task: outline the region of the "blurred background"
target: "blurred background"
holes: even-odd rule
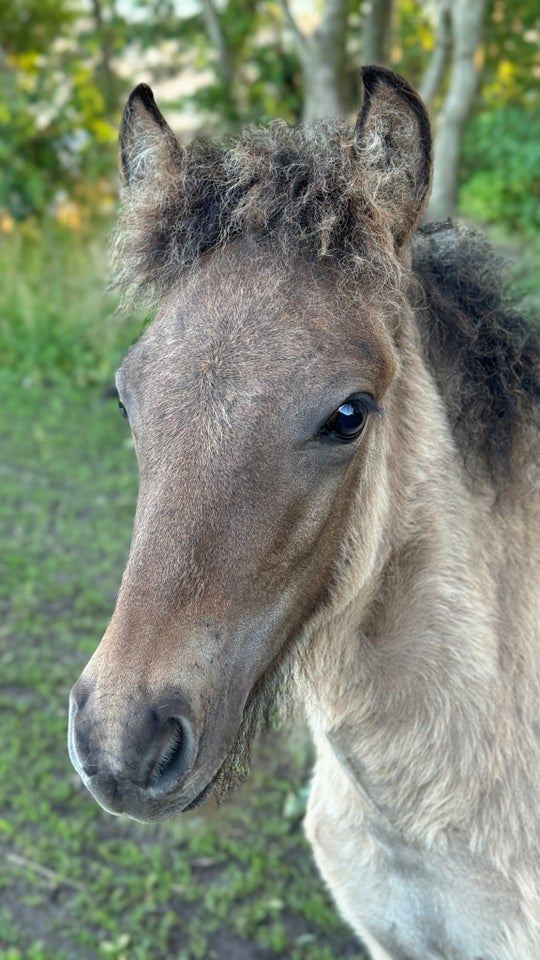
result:
[[[122,355],[139,333],[145,317],[120,315],[107,288],[107,240],[118,198],[117,129],[124,101],[136,82],[150,82],[162,111],[183,140],[232,133],[246,123],[280,116],[292,123],[338,113],[353,117],[360,101],[359,68],[376,62],[397,69],[422,93],[434,123],[436,165],[430,216],[456,216],[485,230],[510,263],[509,279],[514,295],[534,317],[540,310],[540,10],[535,0],[79,0],[0,0],[0,959],[5,960],[166,960],[361,959],[361,950],[337,918],[300,833],[312,756],[302,725],[261,741],[248,784],[222,808],[211,804],[176,821],[151,828],[105,815],[81,788],[65,749],[67,696],[70,687],[97,644],[111,613],[127,552],[136,493],[136,469],[128,431],[116,410],[112,375]]]

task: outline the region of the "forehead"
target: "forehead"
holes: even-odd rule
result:
[[[396,364],[391,336],[379,305],[368,294],[350,293],[331,268],[300,262],[284,265],[279,257],[248,243],[231,246],[203,259],[172,289],[153,322],[126,358],[119,372],[119,384],[133,389],[158,382],[163,387],[187,388],[191,382],[211,385],[214,391],[244,390],[248,385],[263,392],[274,385],[286,391],[291,380],[306,382],[314,379],[331,387],[333,380],[340,384],[350,380],[350,390],[383,387],[391,377]]]

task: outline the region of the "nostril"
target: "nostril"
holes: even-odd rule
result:
[[[90,696],[92,689],[92,685],[81,678],[73,685],[70,695],[70,699],[73,711],[75,713],[84,709]]]
[[[184,741],[184,736],[181,723],[176,719],[173,718],[166,723],[169,728],[169,738],[162,747],[161,753],[153,771],[153,775],[160,778],[166,775],[176,764],[180,755]]]
[[[189,723],[183,719],[171,717],[163,725],[163,734],[157,758],[154,764],[150,778],[150,786],[155,789],[167,789],[189,771],[193,754],[193,737]]]

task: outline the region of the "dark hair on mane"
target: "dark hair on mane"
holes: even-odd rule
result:
[[[401,284],[402,270],[384,227],[384,216],[374,203],[364,183],[351,128],[344,120],[329,120],[295,128],[277,120],[267,126],[250,128],[223,144],[196,142],[151,182],[128,189],[113,249],[116,272],[113,285],[155,300],[165,295],[182,272],[205,253],[243,235],[272,243],[272,250],[281,250],[284,257],[334,261],[352,285],[376,282],[380,297],[392,297]],[[413,242],[413,270],[416,280],[412,294],[427,361],[447,404],[451,427],[471,474],[487,473],[492,481],[504,482],[519,464],[538,459],[538,426],[540,402],[540,346],[531,326],[505,303],[501,288],[500,266],[485,241],[473,232],[443,224],[419,230]]]
[[[387,243],[369,227],[378,215],[362,180],[362,173],[353,142],[353,129],[343,120],[334,119],[293,127],[278,119],[265,126],[248,127],[237,136],[218,144],[200,140],[178,155],[177,168],[152,185],[128,190],[113,248],[115,271],[113,285],[154,300],[166,293],[182,272],[203,254],[243,235],[259,241],[271,240],[273,250],[281,250],[286,260],[300,256],[317,259],[328,257],[359,277],[369,272],[375,260],[386,263],[387,276],[395,275]]]
[[[537,462],[539,457],[540,395],[540,345],[538,334],[527,320],[505,301],[503,289],[504,267],[486,240],[475,231],[455,227],[449,222],[429,226],[418,231],[413,242],[413,269],[420,286],[417,292],[416,312],[428,363],[445,400],[451,425],[470,472],[477,476],[479,470],[500,484],[512,478],[525,462]]]

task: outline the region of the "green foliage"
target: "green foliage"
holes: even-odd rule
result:
[[[69,193],[82,195],[103,177],[109,177],[114,168],[117,136],[115,126],[107,120],[104,100],[100,90],[91,83],[92,69],[77,61],[58,63],[54,70],[47,69],[42,54],[25,54],[10,60],[8,66],[0,75],[0,165],[5,173],[0,180],[0,206],[18,221],[33,215],[44,216],[54,208],[54,203]],[[91,208],[90,195],[86,205]]]
[[[478,114],[471,122],[464,141],[462,172],[462,182],[460,190],[460,210],[465,215],[484,222],[497,223],[508,229],[531,232],[540,231],[540,115],[536,112],[510,107]]]
[[[42,231],[15,231],[0,238],[0,252],[5,277],[0,287],[0,382],[38,383],[53,384],[65,381],[81,386],[92,384],[110,384],[115,363],[140,329],[140,318],[128,320],[115,314],[115,300],[103,294],[107,279],[105,261],[106,238],[102,233],[92,238],[79,235],[50,222]]]
[[[521,231],[531,235],[540,231],[540,86],[538,79],[540,72],[540,19],[538,5],[530,0],[490,0],[485,27],[484,48],[485,61],[481,94],[476,113],[469,124],[463,143],[459,205],[462,214],[483,222],[495,224],[506,230]]]
[[[22,54],[30,50],[45,54],[57,37],[65,35],[74,22],[75,10],[70,0],[0,0],[0,41],[4,51],[13,54]]]
[[[213,77],[208,83],[198,88],[185,99],[194,106],[203,124],[210,123],[215,134],[216,124],[221,132],[233,130],[249,122],[255,122],[279,116],[291,122],[298,122],[302,106],[301,75],[297,54],[285,40],[281,18],[274,4],[258,4],[252,0],[231,0],[215,10],[221,41],[220,52],[209,41],[207,24],[201,16],[185,21],[182,35],[184,44],[188,41],[197,52],[196,63],[200,68],[211,66]]]
[[[108,18],[92,23],[83,5],[54,0],[41,3],[34,0],[0,0],[0,49],[3,55],[0,72],[0,165],[5,173],[0,182],[0,208],[19,221],[33,214],[43,216],[51,211],[56,200],[67,194],[84,193],[103,177],[110,178],[115,168],[116,120],[115,112],[124,87],[110,66],[111,56],[121,48],[125,31],[121,18]],[[84,202],[91,211],[93,204],[87,195]],[[96,3],[96,9],[101,11],[104,3]]]
[[[540,11],[536,0],[490,0],[485,24],[484,43],[485,64],[482,88],[482,109],[500,109],[511,105],[531,110],[540,106],[540,85],[538,81],[540,73]]]
[[[201,123],[212,127],[214,134],[216,129],[215,122],[217,117],[218,130],[222,132],[230,131],[252,122],[261,122],[279,117],[291,123],[298,122],[301,112],[302,100],[299,84],[299,71],[297,59],[292,51],[283,51],[282,55],[276,57],[276,48],[266,45],[260,45],[250,51],[249,62],[238,69],[239,78],[235,85],[233,99],[217,73],[213,82],[198,89],[185,100],[193,104],[201,119]]]
[[[396,33],[394,39],[393,64],[394,68],[404,75],[412,85],[418,87],[421,83],[428,60],[432,53],[434,44],[434,31],[433,8],[429,8],[422,0],[400,0],[396,7],[396,13],[398,18]]]

